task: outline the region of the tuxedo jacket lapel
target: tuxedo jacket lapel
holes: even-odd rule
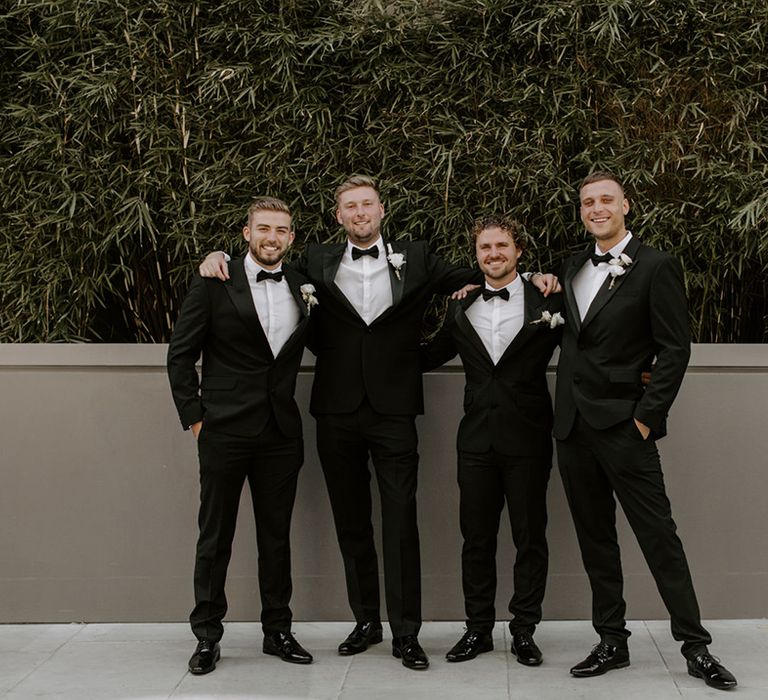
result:
[[[286,341],[278,354],[279,357],[286,353],[291,351],[294,345],[299,342],[303,342],[304,336],[304,328],[308,324],[310,312],[307,304],[304,300],[300,290],[300,286],[305,283],[305,279],[288,266],[284,266],[283,271],[290,290],[299,307],[301,315],[301,319],[292,333]]]
[[[394,311],[403,297],[407,264],[403,264],[399,272],[400,280],[392,265],[387,260],[387,268],[390,281],[392,296],[392,305],[386,309],[376,318],[372,321],[371,325],[375,324],[387,319]],[[392,246],[393,252],[398,253],[402,252],[407,262],[407,257],[401,244],[395,243]],[[385,257],[389,254],[386,251],[387,243],[384,241]]]
[[[346,248],[346,243],[328,245],[323,251],[323,261],[322,268],[323,282],[330,293],[351,313],[356,317],[362,320],[357,311],[352,304],[342,292],[335,282],[335,278]]]
[[[286,265],[283,267],[283,271],[290,290],[299,307],[303,319],[307,318],[310,314],[308,306],[303,297],[300,288],[305,283],[305,279],[290,267]]]
[[[271,356],[272,352],[258,316],[253,300],[249,283],[245,273],[244,258],[239,258],[231,261],[230,266],[230,280],[225,283],[226,290],[238,313],[251,332],[256,343]]]
[[[387,260],[387,266],[390,279],[393,301],[392,306],[395,307],[402,300],[408,267],[407,262],[407,255],[404,251],[403,246],[396,242],[390,244],[394,253],[401,253],[406,261],[397,272],[392,265]],[[387,247],[388,243],[384,241],[385,256],[389,255]]]
[[[636,258],[636,254],[641,244],[639,240],[633,237],[623,251],[633,260],[632,264],[628,267],[623,275],[614,277],[609,275],[601,286],[589,307],[580,327],[583,327],[589,324],[609,301],[624,282],[625,279],[636,269],[638,262]]]
[[[541,317],[541,313],[546,305],[541,303],[540,299],[536,294],[533,287],[529,282],[522,280],[523,284],[524,300],[524,315],[523,326],[517,334],[511,341],[499,359],[499,364],[512,354],[516,352],[532,338],[540,329],[538,324],[531,323]]]
[[[467,340],[487,363],[493,366],[493,361],[485,345],[466,315],[466,311],[472,304],[476,302],[482,293],[482,289],[476,289],[469,293],[464,299],[460,301],[456,308],[455,321],[457,326]]]
[[[568,323],[572,323],[576,331],[576,335],[580,331],[582,323],[581,316],[576,300],[573,287],[573,281],[575,276],[582,267],[589,257],[591,248],[578,254],[573,258],[571,263],[567,266],[563,283],[566,300]]]

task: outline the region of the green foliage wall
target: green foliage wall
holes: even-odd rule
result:
[[[763,342],[767,340],[768,194],[767,3],[741,0],[594,0],[587,2],[556,0],[416,0],[397,2],[366,0],[221,1],[157,0],[17,0],[0,13],[0,158],[0,286],[3,342],[76,340],[166,341],[194,265],[211,248],[238,249],[247,201],[256,194],[280,195],[296,206],[299,240],[329,240],[341,235],[332,216],[332,188],[349,173],[364,172],[383,178],[389,236],[427,238],[446,256],[469,264],[473,259],[466,232],[474,216],[494,209],[517,216],[538,245],[527,253],[522,267],[551,269],[587,240],[577,217],[575,184],[595,166],[613,170],[625,177],[631,202],[630,228],[650,243],[672,251],[684,259],[695,338],[701,342]]]

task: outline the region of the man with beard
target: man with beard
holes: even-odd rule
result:
[[[542,664],[542,653],[532,638],[536,625],[540,622],[548,567],[546,493],[552,462],[552,407],[546,380],[546,368],[562,333],[562,294],[545,297],[516,271],[524,246],[519,224],[505,217],[488,216],[477,219],[472,229],[478,265],[485,278],[484,287],[449,305],[443,328],[423,350],[425,370],[435,369],[459,353],[465,370],[464,414],[457,435],[460,526],[464,541],[462,551],[462,575],[467,631],[446,656],[449,662],[464,662],[493,649],[492,631],[495,623],[496,551],[500,517],[506,501],[516,552],[514,568],[514,593],[509,604],[512,651],[521,665],[534,666]]]
[[[223,618],[227,609],[225,583],[242,487],[247,478],[252,498],[259,558],[259,580],[264,652],[293,663],[310,664],[312,657],[291,634],[291,581],[289,532],[299,470],[303,461],[302,424],[293,396],[314,297],[303,276],[281,262],[294,238],[290,208],[278,198],[262,197],[252,202],[243,235],[249,246],[247,256],[232,261],[229,281],[195,277],[174,328],[168,352],[168,372],[174,400],[184,429],[190,429],[197,440],[200,468],[199,534],[194,577],[195,606],[189,620],[199,644],[189,662],[190,673],[203,674],[213,671],[219,658]],[[195,364],[202,351],[202,381],[198,380]]]
[[[317,288],[320,304],[313,350],[317,356],[310,409],[317,422],[317,445],[329,495],[345,571],[348,599],[357,624],[337,650],[342,656],[360,653],[382,640],[377,556],[371,519],[372,506],[368,458],[373,464],[380,492],[386,606],[393,637],[392,652],[408,669],[427,669],[429,661],[417,639],[421,624],[421,577],[416,502],[418,456],[415,417],[424,411],[419,349],[423,315],[432,293],[448,294],[480,277],[476,272],[455,267],[429,251],[426,242],[383,240],[380,229],[385,212],[375,179],[356,174],[336,188],[336,220],[346,231],[347,241],[336,244],[310,244],[298,266]],[[223,253],[212,253],[201,266],[201,274],[227,278]],[[554,278],[546,275],[536,281],[544,288],[553,284]]]

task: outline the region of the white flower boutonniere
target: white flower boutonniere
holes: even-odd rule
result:
[[[316,292],[314,285],[308,283],[300,286],[300,290],[303,300],[307,307],[307,313],[310,314],[313,307],[319,304],[318,299],[314,296],[315,290]]]
[[[543,324],[548,324],[551,330],[556,328],[556,327],[565,323],[564,319],[560,312],[556,312],[553,314],[546,310],[541,313],[542,314],[541,318],[530,322],[530,325]]]
[[[401,268],[406,262],[404,253],[395,253],[392,248],[391,244],[387,244],[387,260],[394,270],[398,280],[401,280],[400,272]]]
[[[611,290],[616,282],[616,278],[624,274],[633,263],[631,257],[623,253],[622,253],[617,257],[613,258],[608,262],[609,268],[609,273],[612,278],[608,289]]]

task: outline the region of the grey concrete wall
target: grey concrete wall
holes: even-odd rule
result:
[[[165,373],[165,345],[0,345],[0,622],[111,621],[184,621],[192,604],[192,576],[198,494],[196,453],[192,435],[181,430],[171,401]],[[768,615],[768,540],[766,536],[768,427],[765,416],[768,393],[768,346],[729,346],[695,345],[689,372],[670,418],[670,436],[659,443],[673,509],[690,562],[705,618],[760,618]],[[459,571],[460,538],[458,528],[454,438],[461,411],[463,373],[456,362],[426,377],[427,413],[419,419],[421,464],[419,494],[425,619],[463,619]],[[301,475],[293,528],[294,614],[301,620],[349,619],[342,574],[326,493],[314,447],[314,421],[306,416],[306,460]],[[589,595],[560,481],[554,470],[549,494],[551,569],[544,614],[550,619],[589,618]],[[253,525],[248,501],[243,499],[228,586],[231,620],[257,620],[259,612]],[[621,529],[629,617],[664,618],[665,612],[634,540],[622,520]],[[498,618],[503,619],[511,588],[512,545],[507,521],[503,520],[499,548]],[[311,381],[311,356],[307,356],[298,384],[298,404],[306,407]]]

